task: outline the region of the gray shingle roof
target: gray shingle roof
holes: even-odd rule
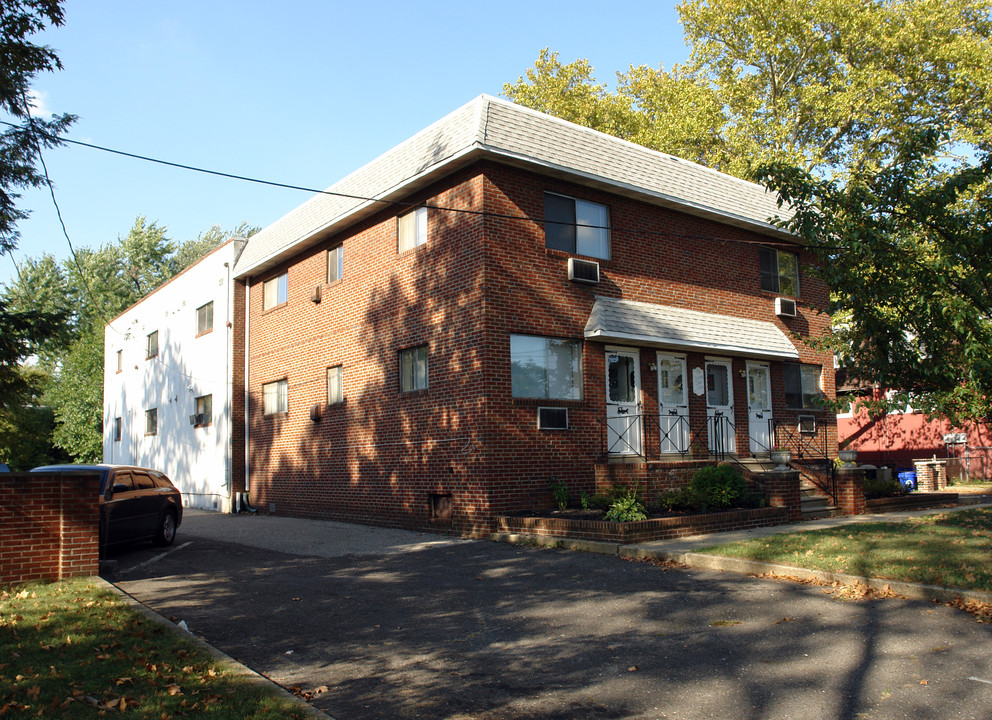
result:
[[[798,351],[781,330],[770,322],[707,313],[649,303],[602,297],[597,297],[584,330],[585,338],[605,342],[637,342],[637,344],[684,350],[709,351],[756,357],[798,359]]]
[[[337,231],[384,207],[369,199],[397,201],[422,186],[479,158],[488,157],[624,194],[757,231],[781,236],[781,232],[768,223],[768,218],[780,213],[774,196],[760,186],[491,96],[480,96],[326,189],[329,194],[318,194],[251,238],[235,269],[239,277],[259,273],[299,251],[329,232]]]

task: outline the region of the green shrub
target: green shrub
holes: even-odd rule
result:
[[[631,491],[627,491],[625,495],[614,500],[605,514],[605,519],[609,521],[622,522],[631,522],[645,520],[647,517],[644,507],[635,494]]]
[[[874,479],[868,479],[866,478],[864,482],[864,495],[866,499],[870,499],[899,496],[907,494],[907,490],[897,479],[893,479],[886,481],[878,478]]]
[[[551,483],[551,490],[554,501],[559,510],[563,510],[568,507],[570,500],[570,492],[568,487],[562,480],[558,480]]]
[[[698,510],[698,503],[695,496],[688,487],[684,487],[665,491],[659,495],[652,505],[662,511],[667,512],[686,510]]]
[[[701,508],[723,509],[734,506],[744,497],[747,491],[746,484],[740,472],[731,466],[727,465],[701,467],[694,475],[688,487]]]

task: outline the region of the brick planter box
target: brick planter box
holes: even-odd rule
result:
[[[946,506],[956,506],[958,502],[958,494],[942,492],[937,493],[915,492],[909,495],[904,496],[870,499],[866,500],[866,512],[885,512],[932,508]]]
[[[789,523],[788,510],[783,507],[762,508],[662,518],[626,523],[606,521],[563,518],[506,516],[496,518],[496,532],[528,534],[532,535],[612,542],[627,544],[768,526]]]

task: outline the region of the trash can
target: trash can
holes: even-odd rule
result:
[[[917,473],[914,471],[904,471],[897,474],[897,478],[900,484],[909,491],[917,490]]]

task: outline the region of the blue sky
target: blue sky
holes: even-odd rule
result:
[[[65,70],[38,78],[35,83],[40,111],[73,113],[80,117],[69,138],[183,164],[312,188],[324,188],[481,93],[499,94],[504,83],[517,80],[548,45],[564,62],[586,57],[595,68],[598,81],[610,83],[631,64],[669,67],[688,58],[674,3],[614,2],[406,2],[346,3],[305,0],[220,2],[216,0],[173,0],[163,3],[116,0],[66,0],[66,24],[35,38],[57,49]],[[126,234],[139,214],[166,227],[172,240],[186,241],[215,224],[231,229],[243,221],[265,227],[308,198],[308,194],[193,173],[74,146],[48,151],[45,158],[73,247],[98,247]],[[25,192],[20,205],[33,215],[19,225],[21,236],[13,261],[49,252],[64,260],[70,253],[47,191]],[[15,278],[14,262],[7,256],[0,258],[0,284]]]

